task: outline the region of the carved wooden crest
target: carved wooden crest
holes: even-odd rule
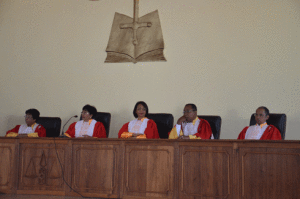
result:
[[[106,49],[107,55],[105,62],[108,63],[131,62],[135,63],[143,61],[166,61],[166,60],[163,54],[164,44],[160,22],[157,10],[153,12],[147,14],[139,18],[139,0],[134,0],[134,18],[119,13],[115,13],[114,19],[109,40],[108,45]]]
[[[56,172],[60,169],[55,160],[55,158],[51,157],[46,158],[44,151],[43,151],[41,156],[39,157],[31,157],[31,158],[28,165],[27,166],[24,177],[38,180],[38,185],[43,185],[47,184],[47,179],[57,179],[62,177],[62,175],[60,172]]]

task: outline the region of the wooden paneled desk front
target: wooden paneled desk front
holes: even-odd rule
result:
[[[41,138],[0,138],[0,192],[12,194],[32,194],[78,196],[77,192],[86,197],[119,198],[130,198],[134,199],[143,198],[186,198],[190,199],[203,198],[256,198],[265,199],[300,198],[300,141],[251,141],[229,140],[162,140],[85,139]],[[72,188],[67,186],[66,181]]]

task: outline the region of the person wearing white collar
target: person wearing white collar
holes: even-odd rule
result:
[[[210,124],[205,120],[201,118],[198,118],[197,113],[197,108],[195,104],[186,104],[183,111],[183,116],[178,119],[177,123],[173,129],[169,132],[169,139],[212,139],[214,138],[212,132]]]
[[[20,125],[18,125],[14,128],[6,132],[6,137],[46,137],[46,132],[45,128],[41,125],[36,123],[37,120],[39,119],[40,113],[37,109],[27,109],[25,113],[25,120],[26,124]]]
[[[100,122],[98,122],[92,118],[97,115],[97,109],[93,106],[86,104],[82,109],[81,115],[82,119],[82,120],[72,123],[67,130],[64,135],[71,138],[77,137],[75,138],[81,138],[79,137],[86,138],[90,137],[99,138],[106,138],[106,131],[104,125]]]
[[[148,114],[148,107],[146,103],[142,101],[138,101],[140,102],[137,102],[133,110],[133,114],[136,119],[133,120],[123,125],[118,134],[118,138],[125,138],[123,139],[130,138],[135,138],[140,139],[138,138],[151,139],[155,139],[159,138],[159,136],[156,123],[152,120],[147,118]]]
[[[280,132],[276,127],[272,125],[268,125],[266,121],[269,119],[269,111],[267,107],[262,106],[257,108],[255,115],[256,125],[249,126],[245,127],[239,135],[237,139],[245,139],[264,140],[282,140]]]

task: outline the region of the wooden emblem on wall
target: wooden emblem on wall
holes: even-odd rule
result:
[[[134,14],[133,18],[116,12],[114,18],[108,45],[106,49],[107,54],[106,63],[132,62],[134,63],[146,61],[166,61],[166,60],[163,54],[164,47],[164,43],[162,33],[158,12],[157,10],[153,12],[147,14],[139,18],[139,0],[134,0]]]

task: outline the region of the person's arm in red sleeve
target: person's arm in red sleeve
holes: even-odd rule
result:
[[[7,131],[6,134],[7,137],[9,135],[7,134],[13,135],[14,134],[15,135],[18,134],[19,129],[21,125],[18,125],[12,129]],[[14,137],[16,136],[12,136]]]
[[[128,128],[129,122],[125,124],[124,124],[121,129],[120,129],[118,134],[118,138],[121,138],[122,133],[127,132],[128,132]]]
[[[271,135],[271,140],[282,140],[281,134],[279,130],[275,127],[271,128],[273,129],[272,136]]]
[[[271,125],[269,125],[265,131],[260,139],[261,140],[281,140],[282,138],[280,132],[275,126]]]
[[[104,126],[101,122],[97,122],[95,125],[94,130],[93,137],[100,138],[107,138],[106,133],[105,127]]]
[[[197,135],[196,136],[201,138],[202,139],[210,139],[212,134],[212,131],[210,125],[206,120],[202,119],[200,119],[200,123],[198,128],[198,132],[195,134],[193,135]]]
[[[152,120],[150,119],[147,124],[147,128],[145,129],[144,134],[145,134],[147,139],[158,139],[159,137],[159,136],[156,123]]]
[[[248,126],[244,128],[240,133],[237,139],[245,139],[245,137],[247,130],[249,127],[250,126]]]
[[[73,138],[75,137],[75,128],[76,122],[75,122],[71,124],[68,129],[64,134],[65,136]]]
[[[46,130],[42,125],[38,125],[36,129],[35,128],[35,133],[39,134],[38,135],[38,137],[46,137]]]

